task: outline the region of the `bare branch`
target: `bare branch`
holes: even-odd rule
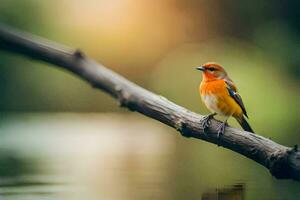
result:
[[[132,111],[136,111],[147,116],[174,128],[186,137],[191,137],[199,139],[222,146],[233,151],[243,155],[255,161],[270,170],[271,174],[277,178],[282,179],[291,179],[300,180],[300,152],[295,148],[291,148],[283,146],[261,136],[257,135],[230,127],[226,127],[225,134],[218,139],[217,136],[217,128],[220,122],[213,120],[207,134],[201,129],[200,122],[203,117],[180,106],[133,83],[121,76],[88,58],[79,50],[74,50],[38,37],[3,26],[0,26],[0,49],[23,55],[37,60],[41,60],[72,72],[88,82],[94,87],[102,90],[109,94],[118,100],[120,106],[125,107]]]

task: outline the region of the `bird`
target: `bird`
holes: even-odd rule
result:
[[[245,117],[249,118],[247,112],[241,97],[238,92],[235,84],[229,77],[227,73],[223,67],[219,64],[214,62],[208,62],[195,69],[202,71],[202,80],[199,86],[199,92],[202,100],[205,105],[211,113],[211,114],[205,116],[201,121],[202,126],[205,131],[210,125],[210,121],[216,114],[226,117],[225,121],[220,124],[218,128],[218,137],[223,134],[224,134],[227,121],[231,116],[234,117],[244,130],[250,132],[255,133],[247,121]]]

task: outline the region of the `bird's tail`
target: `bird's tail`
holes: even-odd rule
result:
[[[254,133],[253,129],[251,127],[247,121],[246,120],[244,116],[240,117],[237,117],[236,119],[243,129],[246,131]]]

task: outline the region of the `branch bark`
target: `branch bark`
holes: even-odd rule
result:
[[[213,119],[207,134],[201,129],[200,122],[204,117],[175,104],[164,97],[157,95],[131,82],[120,75],[97,63],[93,60],[88,58],[79,50],[74,50],[27,33],[16,30],[2,25],[0,28],[0,49],[46,62],[72,72],[88,82],[94,87],[102,90],[114,97],[119,102],[120,106],[125,107],[132,111],[136,111],[149,117],[157,120],[179,131],[183,136],[197,138],[224,147],[247,157],[255,161],[268,169],[272,175],[279,179],[292,179],[300,181],[300,152],[295,148],[286,147],[264,137],[230,127],[226,127],[225,133],[219,139],[217,136],[217,127],[221,123]]]

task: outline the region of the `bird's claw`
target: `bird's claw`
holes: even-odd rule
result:
[[[203,129],[204,130],[205,130],[210,126],[211,122],[210,121],[213,117],[215,114],[212,114],[204,116],[202,120],[201,121],[201,125]]]
[[[206,116],[202,119],[201,124],[201,125],[204,130],[208,128],[210,125],[210,117]]]
[[[217,136],[218,138],[222,135],[224,134],[226,126],[228,125],[227,122],[223,122],[223,124],[222,122],[218,128]]]

